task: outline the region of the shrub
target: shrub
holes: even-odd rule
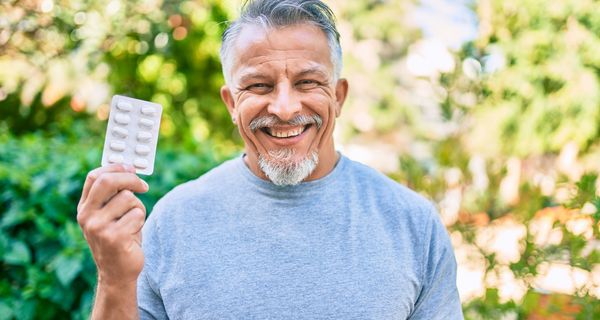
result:
[[[40,133],[29,134],[16,138],[10,134],[0,132],[0,244],[0,319],[86,319],[91,308],[96,280],[96,269],[87,245],[76,221],[76,207],[87,171],[100,165],[102,141],[96,137],[82,137],[83,130],[76,130],[71,136],[45,136]],[[198,176],[216,165],[222,159],[212,151],[210,142],[198,147],[199,152],[186,151],[167,146],[161,146],[159,141],[155,172],[151,177],[142,177],[150,184],[150,191],[140,197],[150,211],[157,200],[175,185]]]

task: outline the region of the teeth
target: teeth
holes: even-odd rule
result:
[[[273,136],[275,137],[282,138],[287,138],[296,136],[302,133],[304,129],[304,127],[300,127],[292,130],[278,130],[271,128],[267,128],[268,133]]]

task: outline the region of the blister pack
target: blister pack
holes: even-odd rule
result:
[[[112,99],[103,152],[102,161],[102,166],[116,163],[134,165],[137,174],[151,175],[153,172],[162,108],[160,104],[118,95],[114,95]]]

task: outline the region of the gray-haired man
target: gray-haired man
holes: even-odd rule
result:
[[[456,265],[448,236],[433,207],[420,196],[369,168],[349,160],[335,151],[332,132],[348,91],[347,81],[340,78],[341,52],[331,10],[320,1],[294,0],[257,0],[247,3],[240,18],[231,24],[224,35],[221,55],[226,83],[221,90],[221,95],[245,143],[245,155],[221,165],[198,179],[179,186],[160,200],[141,231],[145,209],[131,191],[142,192],[148,188],[129,168],[117,166],[96,169],[88,174],[78,211],[78,218],[98,266],[99,282],[93,318],[194,319],[462,319],[462,313],[456,287]],[[143,251],[139,246],[143,231]]]

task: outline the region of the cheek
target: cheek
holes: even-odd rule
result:
[[[319,115],[326,123],[328,117],[335,114],[335,99],[328,95],[328,92],[320,91],[304,95],[300,97],[303,108],[302,113],[313,113]],[[248,126],[251,121],[258,116],[266,114],[270,101],[268,98],[261,96],[249,96],[239,100],[237,110],[238,116],[241,120],[243,125]]]
[[[240,100],[238,105],[237,112],[242,122],[242,124],[247,125],[257,116],[261,113],[262,110],[266,108],[266,104],[261,100],[265,100],[258,97],[251,97],[246,99]]]
[[[311,111],[322,117],[324,122],[326,122],[327,118],[332,115],[332,111],[334,106],[334,101],[329,96],[322,94],[317,95],[313,95],[306,100],[304,105],[310,107]]]

